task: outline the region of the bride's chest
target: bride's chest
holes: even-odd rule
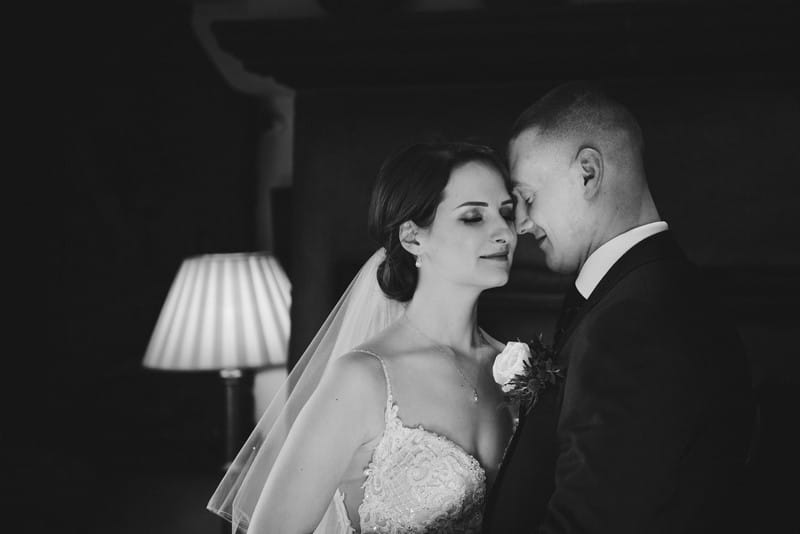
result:
[[[400,532],[428,530],[440,524],[455,526],[466,532],[478,531],[485,497],[485,473],[477,460],[447,438],[419,428],[403,427],[398,420],[390,426],[375,449],[372,461],[365,471],[364,494],[359,514],[362,532]]]

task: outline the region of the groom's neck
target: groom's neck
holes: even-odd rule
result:
[[[641,226],[661,220],[660,216],[650,193],[646,191],[635,205],[629,205],[622,209],[618,206],[611,206],[599,215],[591,226],[594,231],[588,240],[584,255],[575,274],[578,275],[589,257],[599,248],[613,239],[628,231]]]

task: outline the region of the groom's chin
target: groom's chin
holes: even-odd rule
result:
[[[545,263],[548,269],[551,271],[561,275],[572,275],[576,274],[578,270],[576,265],[572,265],[570,262],[566,262],[550,255],[545,255]]]

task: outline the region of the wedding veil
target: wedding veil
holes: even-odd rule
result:
[[[277,393],[227,471],[208,504],[207,509],[232,522],[232,532],[246,531],[256,504],[276,459],[299,413],[319,383],[324,372],[332,360],[346,353],[381,331],[402,315],[404,307],[401,303],[387,298],[378,286],[376,270],[385,257],[385,249],[380,249],[367,260],[348,287]]]

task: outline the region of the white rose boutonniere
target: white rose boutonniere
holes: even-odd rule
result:
[[[509,404],[516,405],[520,408],[520,412],[528,413],[538,401],[542,392],[564,378],[564,373],[555,363],[555,353],[553,348],[544,344],[541,335],[529,343],[519,342],[509,342],[504,349],[495,359],[492,370],[494,379],[501,387]]]
[[[525,370],[525,362],[530,362],[531,358],[530,348],[527,343],[519,342],[508,342],[503,350],[495,359],[492,370],[494,379],[501,387],[504,393],[510,392],[513,387],[511,383],[512,379],[517,375],[523,374]]]

